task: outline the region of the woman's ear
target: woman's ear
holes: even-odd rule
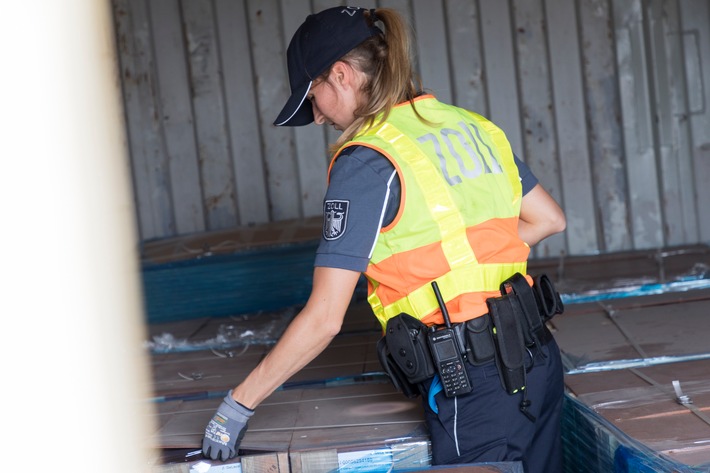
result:
[[[336,61],[331,68],[330,74],[329,78],[334,81],[337,85],[347,87],[352,85],[353,77],[353,71],[352,67],[348,64],[342,61]]]

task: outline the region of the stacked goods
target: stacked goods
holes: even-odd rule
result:
[[[565,379],[568,392],[564,417],[565,423],[566,463],[572,472],[653,472],[660,471],[697,472],[710,470],[710,347],[706,335],[710,329],[710,289],[701,289],[683,292],[613,299],[592,303],[568,305],[564,315],[554,320],[556,333],[567,367]]]
[[[396,392],[382,372],[374,347],[382,332],[365,301],[354,299],[342,330],[327,350],[262,403],[252,418],[238,458],[225,464],[203,460],[199,452],[204,428],[225,393],[241,381],[272,347],[309,293],[312,259],[320,228],[299,223],[263,232],[251,229],[227,235],[196,236],[176,242],[155,242],[146,246],[144,272],[154,378],[155,446],[166,454],[155,473],[212,471],[333,472],[415,471],[430,467],[429,439],[419,399],[408,399]],[[586,257],[530,261],[530,274],[547,273],[562,293],[567,310],[548,323],[564,355],[566,388],[563,435],[567,471],[587,473],[675,471],[682,472],[708,471],[710,463],[710,348],[705,335],[710,328],[709,248],[699,247]],[[519,472],[519,463],[469,466],[471,472]],[[300,236],[289,244],[287,234]]]

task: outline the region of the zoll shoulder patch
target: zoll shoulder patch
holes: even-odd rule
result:
[[[346,230],[349,205],[349,201],[345,200],[326,200],[324,204],[323,235],[324,239],[329,240],[334,240],[340,238]]]

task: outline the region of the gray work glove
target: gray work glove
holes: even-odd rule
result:
[[[236,456],[239,445],[247,429],[247,423],[254,411],[248,408],[234,400],[231,395],[232,391],[230,390],[205,429],[205,434],[202,445],[202,452],[204,456],[216,460],[226,461]]]

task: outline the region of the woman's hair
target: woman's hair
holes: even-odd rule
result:
[[[365,15],[368,22],[373,23],[379,20],[384,26],[384,34],[372,36],[340,59],[365,74],[366,79],[361,89],[363,102],[355,109],[355,120],[330,148],[333,153],[364,128],[374,126],[377,115],[382,113],[380,122],[385,120],[395,105],[408,101],[414,109],[414,99],[421,91],[419,80],[415,81],[411,58],[411,44],[409,26],[397,11],[385,8],[368,11]],[[330,71],[326,71],[322,77],[327,77]],[[415,108],[418,117],[428,123],[424,118],[419,115]]]

